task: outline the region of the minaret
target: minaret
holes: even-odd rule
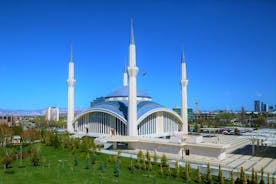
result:
[[[128,94],[128,135],[131,136],[138,136],[137,125],[137,92],[136,81],[136,77],[138,73],[138,67],[136,67],[136,49],[135,45],[134,38],[133,21],[131,20],[130,38],[129,43],[129,65],[127,69],[128,75],[128,85],[129,89]]]
[[[187,107],[187,90],[188,80],[186,78],[186,64],[184,56],[184,51],[182,51],[181,60],[181,79],[180,83],[181,85],[181,116],[183,121],[182,130],[185,135],[188,135],[188,124]]]
[[[69,64],[69,68],[67,84],[68,88],[68,98],[67,121],[67,131],[70,132],[74,132],[73,125],[72,125],[74,118],[74,85],[76,81],[74,78],[74,67],[73,54],[72,45],[71,47],[70,60]]]
[[[125,65],[123,76],[123,86],[128,86],[128,79],[127,68]]]

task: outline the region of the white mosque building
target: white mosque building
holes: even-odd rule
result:
[[[133,23],[131,22],[129,49],[129,60],[128,67],[124,69],[123,80],[123,86],[113,91],[104,97],[98,98],[92,102],[90,108],[81,113],[76,117],[72,119],[74,115],[72,110],[74,102],[73,89],[75,81],[73,67],[73,60],[72,56],[69,66],[68,93],[68,131],[72,133],[72,124],[77,134],[85,134],[89,136],[98,137],[106,135],[136,136],[151,137],[169,137],[178,133],[181,132],[186,136],[188,132],[187,117],[187,102],[186,89],[188,81],[186,79],[186,64],[184,59],[184,55],[182,52],[181,63],[182,72],[181,83],[182,94],[181,99],[182,108],[184,113],[180,117],[177,113],[170,109],[153,101],[151,97],[143,90],[137,89],[136,81],[136,77],[139,69],[136,65],[136,51],[134,37]]]
[[[152,101],[152,98],[144,91],[137,89],[136,78],[139,70],[136,64],[136,49],[134,39],[133,23],[131,23],[130,39],[129,46],[129,61],[128,66],[125,70],[123,76],[123,86],[113,91],[106,96],[95,99],[91,104],[90,108],[81,113],[74,118],[74,86],[75,82],[74,75],[74,64],[71,50],[71,59],[69,65],[69,74],[67,82],[68,88],[68,111],[67,128],[68,132],[74,133],[78,136],[87,136],[96,137],[95,142],[98,144],[103,144],[105,148],[109,148],[111,144],[113,149],[118,149],[118,145],[124,144],[128,149],[141,150],[148,150],[154,152],[173,154],[178,157],[184,158],[184,156],[195,155],[213,157],[219,160],[226,158],[226,149],[230,146],[221,144],[207,143],[202,141],[202,136],[194,136],[188,135],[187,100],[187,89],[188,81],[186,78],[186,65],[183,51],[181,57],[181,78],[180,82],[181,88],[181,104],[182,112],[181,116],[164,106]],[[171,139],[159,139],[165,137]]]

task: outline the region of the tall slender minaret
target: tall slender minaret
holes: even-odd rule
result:
[[[133,21],[131,20],[130,38],[129,43],[129,65],[127,69],[128,75],[128,85],[129,89],[128,94],[128,135],[131,136],[138,136],[137,125],[137,92],[136,81],[136,77],[138,73],[138,67],[136,67],[136,49],[135,45],[134,38]]]
[[[182,130],[185,135],[188,135],[188,124],[187,107],[187,90],[188,80],[186,78],[186,64],[184,56],[184,50],[182,50],[181,61],[181,82],[180,80],[181,88],[181,116],[183,121]]]
[[[76,81],[74,78],[74,69],[73,52],[72,47],[71,45],[69,68],[67,84],[68,88],[68,98],[67,121],[67,131],[70,132],[74,132],[73,125],[72,125],[74,118],[74,85]]]
[[[125,65],[123,76],[123,86],[128,86],[128,77],[127,72],[127,68]]]

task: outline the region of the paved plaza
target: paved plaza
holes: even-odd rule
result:
[[[229,135],[225,135],[215,134],[217,135],[203,137],[203,141],[207,143],[212,143],[227,144],[232,145],[226,150],[227,155],[225,159],[220,161],[214,158],[202,156],[195,155],[191,155],[182,157],[171,154],[165,154],[171,161],[178,160],[182,161],[189,160],[193,164],[202,166],[209,162],[212,165],[210,166],[217,167],[220,163],[223,169],[230,170],[238,171],[242,165],[249,174],[253,166],[255,170],[260,171],[263,166],[265,172],[269,172],[273,175],[276,175],[276,147],[269,147],[261,146],[257,148],[256,155],[252,156],[251,143],[248,139],[238,136]],[[129,157],[136,158],[137,150],[123,150],[123,156]],[[102,150],[102,152],[110,153],[117,154],[110,150]],[[158,153],[158,156],[161,157],[163,153]],[[155,153],[150,152],[152,156]]]

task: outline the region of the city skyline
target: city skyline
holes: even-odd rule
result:
[[[237,2],[228,1],[220,2],[208,2],[152,1],[126,2],[120,1],[116,3],[111,1],[92,3],[84,1],[50,1],[44,2],[28,1],[24,3],[19,1],[9,2],[0,2],[0,23],[3,27],[0,31],[0,48],[1,52],[0,73],[2,84],[0,95],[1,108],[26,109],[42,109],[49,106],[67,107],[67,90],[66,81],[68,74],[67,68],[70,60],[70,44],[73,44],[75,67],[75,107],[83,109],[89,107],[90,102],[97,97],[106,95],[116,88],[122,86],[124,67],[128,59],[129,24],[130,18],[134,17],[135,37],[137,53],[137,64],[140,70],[138,76],[138,88],[144,89],[152,96],[153,100],[169,107],[180,106],[180,81],[181,77],[180,68],[181,49],[184,49],[187,66],[188,92],[188,107],[195,108],[194,101],[199,100],[199,110],[229,109],[238,110],[243,106],[248,110],[254,110],[254,100],[261,100],[270,105],[276,105],[276,79],[272,77],[276,69],[276,57],[274,53],[276,49],[276,32],[275,14],[276,3],[271,1]]]

